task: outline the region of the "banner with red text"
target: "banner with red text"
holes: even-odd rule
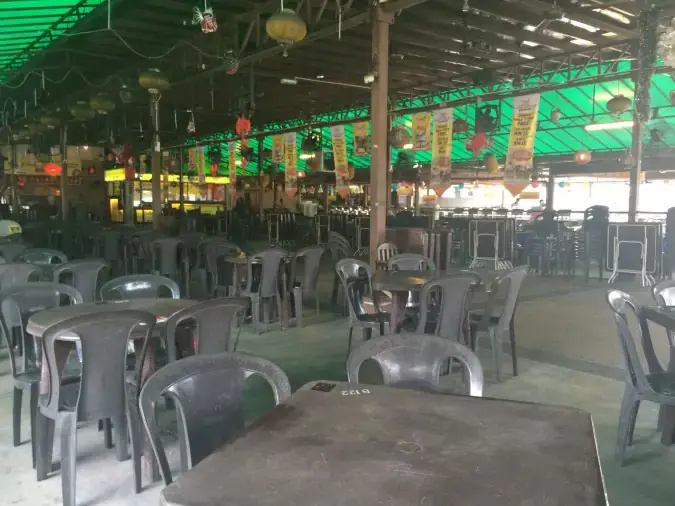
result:
[[[430,186],[439,198],[440,198],[450,184],[452,140],[453,108],[445,108],[434,111],[434,132],[432,150],[432,156],[430,172]]]
[[[512,122],[506,159],[504,167],[504,183],[525,183],[530,181],[533,168],[533,161],[534,147],[540,98],[539,94],[514,97]]]
[[[284,145],[285,173],[285,186],[286,194],[291,198],[295,197],[297,190],[297,137],[296,132],[285,133],[283,137]]]
[[[368,122],[359,122],[353,124],[353,148],[354,156],[364,156],[370,154],[370,147],[369,124]]]
[[[335,170],[336,184],[336,192],[344,198],[349,194],[349,170],[344,125],[336,125],[331,127],[331,133],[333,148],[333,154]]]
[[[284,163],[284,135],[273,135],[272,138],[272,163],[277,164]]]
[[[412,138],[413,150],[418,151],[425,151],[431,148],[431,112],[423,112],[421,113],[416,113],[412,115]]]

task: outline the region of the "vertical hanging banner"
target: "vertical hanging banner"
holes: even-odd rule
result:
[[[285,186],[286,194],[293,199],[297,191],[297,156],[296,145],[297,141],[296,132],[285,133],[283,137],[284,145],[285,173]]]
[[[188,161],[187,168],[188,172],[192,172],[197,170],[197,160],[198,156],[197,152],[197,148],[193,147],[188,149]]]
[[[412,114],[413,150],[418,151],[425,151],[431,149],[431,113],[427,112],[420,113]]]
[[[347,149],[345,137],[344,125],[331,126],[331,132],[332,140],[336,182],[336,190],[338,194],[344,198],[349,194],[349,171],[347,155]]]
[[[533,167],[533,158],[540,94],[533,94],[514,98],[512,123],[510,133],[508,149],[504,169],[504,184],[529,184]]]
[[[369,122],[359,122],[353,124],[353,148],[354,156],[364,156],[370,154],[370,147],[369,126]]]
[[[197,149],[197,157],[196,161],[197,165],[198,183],[200,184],[204,184],[206,175],[205,172],[206,161],[205,152],[205,147],[200,145]]]
[[[170,186],[169,179],[169,173],[168,168],[166,164],[168,161],[168,153],[163,153],[159,156],[161,156],[160,162],[162,169],[162,184],[163,202],[166,203],[169,199],[169,190]]]
[[[277,164],[284,163],[284,135],[276,135],[272,137],[272,163]]]
[[[229,177],[230,181],[228,185],[228,190],[232,200],[232,207],[236,201],[237,196],[236,183],[237,169],[236,165],[237,153],[237,145],[236,141],[232,141],[228,143],[228,161]]]
[[[453,108],[445,108],[434,111],[434,132],[432,150],[430,185],[439,199],[449,186],[449,177],[451,169],[452,135],[453,113]]]

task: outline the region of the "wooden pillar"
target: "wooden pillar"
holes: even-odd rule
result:
[[[370,226],[370,262],[374,267],[376,260],[376,250],[379,244],[385,242],[386,234],[386,227],[387,205],[389,199],[388,172],[388,112],[389,28],[393,18],[392,14],[384,12],[380,4],[374,6],[372,28],[372,50],[373,70],[376,74],[371,90],[372,142],[371,168],[370,173],[371,195]]]
[[[546,185],[546,211],[553,211],[554,207],[554,198],[555,182],[555,178],[552,173],[549,168],[549,174],[548,179]]]
[[[61,126],[61,133],[60,146],[62,161],[62,169],[60,185],[61,199],[61,216],[62,220],[66,220],[68,216],[68,199],[67,195],[68,177],[67,144],[67,131],[68,127],[66,123]]]

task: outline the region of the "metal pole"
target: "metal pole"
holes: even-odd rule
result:
[[[554,197],[555,179],[552,173],[550,171],[546,186],[546,211],[553,211],[554,207]]]
[[[67,147],[67,133],[68,127],[65,123],[61,128],[61,145],[62,169],[60,185],[61,197],[61,215],[62,220],[66,220],[68,216],[68,201],[67,196],[68,174]]]
[[[393,19],[393,14],[383,12],[381,5],[377,5],[374,9],[372,29],[372,55],[374,70],[376,77],[371,89],[372,137],[372,152],[370,176],[371,188],[370,235],[370,260],[374,267],[376,260],[376,250],[379,244],[385,242],[386,234],[386,226],[387,204],[389,199],[388,174],[388,105],[389,27]]]
[[[262,155],[264,138],[260,137],[258,139],[258,159],[260,184],[259,201],[259,219],[262,224],[264,217],[263,203],[265,189],[264,186],[264,181],[263,160]]]
[[[17,217],[19,214],[19,208],[17,196],[16,174],[17,168],[17,146],[15,140],[11,144],[11,188],[12,206],[11,208],[13,217]]]
[[[182,147],[179,152],[179,158],[180,156],[179,163],[179,208],[182,216],[184,213],[184,188],[183,184],[184,168],[183,161],[184,159],[183,157],[184,153]]]
[[[151,94],[150,99],[150,111],[152,123],[152,154],[151,161],[152,183],[152,198],[153,224],[155,229],[159,229],[161,219],[162,207],[162,195],[161,180],[162,176],[161,163],[161,148],[159,132],[159,104],[160,94]]]

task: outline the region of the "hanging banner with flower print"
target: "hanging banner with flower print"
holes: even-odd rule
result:
[[[335,172],[336,182],[336,190],[338,194],[344,198],[349,194],[349,168],[347,156],[347,151],[344,126],[342,125],[331,126],[331,131]]]
[[[432,148],[432,155],[430,173],[430,186],[439,198],[449,186],[449,181],[451,168],[452,135],[453,113],[453,108],[445,108],[434,111],[434,132]]]
[[[504,184],[517,183],[523,184],[530,181],[533,168],[533,156],[539,103],[540,99],[539,94],[514,97],[512,122],[507,153],[504,168]]]
[[[284,135],[273,135],[272,138],[272,164],[279,164],[284,163]]]
[[[205,184],[206,180],[205,167],[206,163],[205,150],[205,146],[199,146],[197,149],[197,158],[196,162],[197,164],[198,184]]]
[[[369,122],[359,122],[353,124],[353,148],[354,156],[364,156],[370,154],[370,147],[369,126]]]
[[[412,125],[413,137],[412,142],[414,151],[428,151],[431,147],[431,112],[423,112],[421,113],[412,114]]]
[[[188,160],[187,169],[189,173],[194,173],[197,169],[197,163],[198,157],[197,148],[193,147],[188,149]]]
[[[229,175],[230,181],[228,186],[228,190],[232,200],[232,205],[234,208],[234,203],[236,202],[237,194],[236,184],[237,170],[236,162],[237,160],[237,141],[232,141],[228,143],[228,163]]]
[[[285,175],[285,186],[286,194],[291,198],[295,197],[297,190],[297,139],[296,132],[285,133],[283,138],[284,142]]]

